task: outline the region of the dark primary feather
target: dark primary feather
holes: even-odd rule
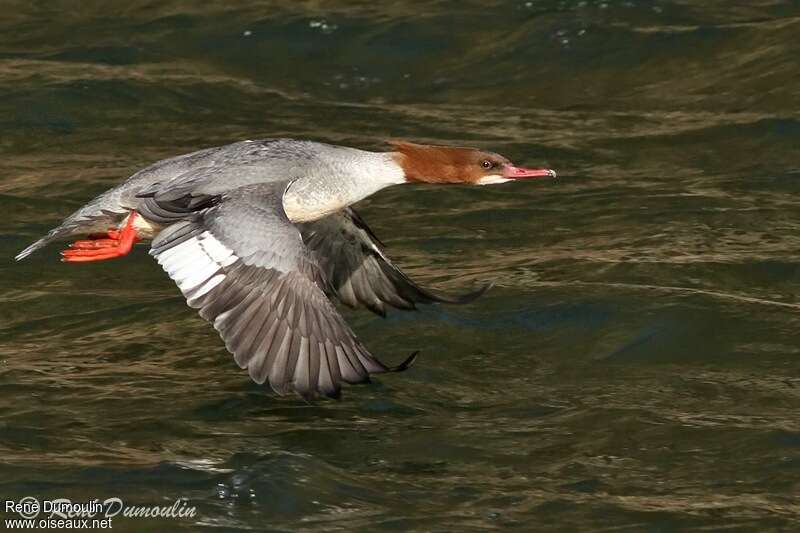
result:
[[[415,355],[394,369],[386,366],[372,356],[359,341],[323,292],[326,282],[319,264],[303,243],[298,228],[286,219],[281,201],[286,182],[243,187],[216,197],[199,211],[187,211],[187,196],[160,201],[157,192],[145,199],[142,211],[172,222],[152,243],[151,253],[178,284],[190,306],[199,309],[200,315],[214,325],[238,364],[258,383],[268,382],[277,393],[284,394],[295,391],[307,399],[321,395],[338,397],[342,383],[361,383],[369,381],[369,374],[408,368]]]
[[[487,285],[473,292],[461,295],[451,295],[436,293],[421,287],[408,278],[383,252],[382,243],[356,212],[351,207],[340,212],[316,221],[299,224],[304,241],[315,257],[333,291],[340,301],[351,307],[362,305],[379,315],[385,315],[387,304],[400,309],[414,309],[417,304],[441,303],[460,304],[472,302],[492,286]]]

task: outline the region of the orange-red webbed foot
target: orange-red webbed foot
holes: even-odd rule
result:
[[[106,260],[124,256],[130,252],[134,244],[140,240],[134,227],[135,220],[138,215],[135,211],[131,211],[125,226],[120,230],[110,230],[105,234],[95,234],[96,238],[85,240],[76,241],[68,249],[61,252],[63,262],[86,262]]]
[[[76,241],[69,246],[69,248],[74,249],[92,249],[109,248],[116,247],[119,242],[118,240],[113,239],[101,238],[103,239],[83,240]]]

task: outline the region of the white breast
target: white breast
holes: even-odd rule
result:
[[[143,240],[152,240],[160,233],[164,226],[146,220],[141,216],[136,216],[133,226],[136,231],[139,238]],[[127,223],[129,216],[128,216],[119,224],[119,229],[122,229]]]

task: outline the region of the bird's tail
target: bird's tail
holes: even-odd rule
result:
[[[19,261],[26,258],[33,253],[38,250],[44,247],[56,238],[55,233],[57,231],[53,230],[45,236],[36,241],[28,246],[20,252],[15,256],[15,260]]]
[[[18,253],[15,257],[16,262],[24,259],[52,242],[67,239],[76,235],[88,234],[95,230],[102,232],[117,224],[128,214],[128,210],[118,205],[115,188],[102,194],[70,215],[62,221],[60,225],[50,230],[47,234]]]
[[[46,246],[52,242],[62,240],[76,234],[85,232],[70,217],[62,224],[52,229],[44,236],[28,246],[15,256],[15,260],[19,261],[26,258],[33,253]]]

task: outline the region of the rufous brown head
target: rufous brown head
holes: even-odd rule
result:
[[[403,170],[408,181],[444,184],[447,183],[481,185],[496,184],[518,179],[548,177],[552,178],[556,177],[555,171],[545,168],[530,169],[514,166],[507,158],[495,153],[469,148],[417,144],[404,141],[391,140],[387,142],[395,148],[394,157]]]

